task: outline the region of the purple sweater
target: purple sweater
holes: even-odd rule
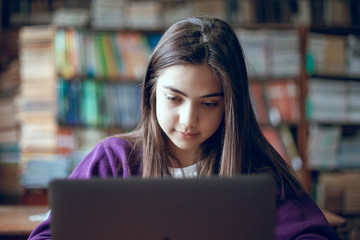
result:
[[[277,212],[276,239],[282,240],[293,239],[299,240],[302,239],[340,239],[328,223],[321,211],[307,194],[305,193],[300,196],[289,196],[284,200],[277,200]],[[69,177],[71,179],[88,179],[94,176],[105,177],[116,177],[120,176],[124,178],[138,174],[138,168],[134,167],[130,170],[127,161],[126,162],[132,148],[129,143],[119,138],[113,137],[109,137],[101,142],[86,156]],[[35,228],[29,237],[30,240],[51,239],[50,226],[51,214],[48,219]],[[134,154],[140,158],[142,154]],[[119,165],[124,166],[119,171]]]

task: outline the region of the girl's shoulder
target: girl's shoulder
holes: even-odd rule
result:
[[[132,149],[134,147],[135,143],[134,141],[131,141],[131,139],[129,139],[120,135],[113,135],[103,139],[97,144],[106,149],[121,150],[127,151]]]
[[[324,215],[320,209],[310,196],[305,191],[300,194],[289,194],[283,199],[277,201],[277,218],[276,231],[277,239],[339,239],[336,233],[327,221]]]
[[[80,178],[103,177],[103,178],[110,177],[121,177],[125,178],[138,173],[142,155],[141,149],[135,146],[135,143],[118,136],[110,136],[98,142],[95,146],[76,167],[70,176],[70,178]]]

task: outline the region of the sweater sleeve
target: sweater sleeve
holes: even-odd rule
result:
[[[114,137],[110,137],[97,144],[92,150],[79,164],[74,170],[69,177],[69,179],[88,179],[95,176],[103,178],[120,176],[124,178],[129,177],[130,173],[127,161],[132,148],[130,144],[122,139]],[[41,223],[33,230],[28,239],[29,240],[47,240],[51,239],[50,225],[51,217],[51,213],[47,220]]]
[[[319,240],[340,240],[339,236],[329,224],[322,212],[311,198],[305,193],[304,193],[298,197],[292,197],[278,202],[276,234],[276,239],[283,240],[289,239],[300,240],[310,239]]]

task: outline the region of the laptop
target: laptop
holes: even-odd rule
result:
[[[275,213],[275,201],[276,189],[274,180],[268,175],[243,175],[231,178],[205,177],[204,178],[180,179],[165,178],[161,179],[142,179],[138,178],[122,179],[59,180],[52,181],[49,186],[49,199],[52,212],[51,229],[53,240],[79,240],[83,239],[90,240],[113,240],[117,239],[146,240],[177,240],[204,239],[209,240],[218,239],[270,240],[274,239]]]

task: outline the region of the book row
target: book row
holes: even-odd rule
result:
[[[360,124],[360,81],[347,81],[332,79],[321,79],[313,78],[309,79],[308,88],[308,93],[306,101],[306,117],[311,121],[315,121],[329,123]]]
[[[359,193],[360,185],[360,171],[344,171],[342,172],[321,172],[318,177],[316,185],[316,201],[319,207],[323,208],[338,214],[349,215],[358,215],[360,212],[360,197]]]
[[[144,1],[118,0],[119,1],[110,0],[74,1],[70,4],[61,0],[53,0],[51,1],[31,1],[25,4],[28,7],[21,7],[21,1],[12,1],[7,4],[4,4],[3,9],[8,13],[4,17],[3,23],[4,27],[26,25],[58,23],[60,24],[83,25],[87,25],[90,23],[94,27],[112,28],[129,27],[138,27],[145,28],[163,27],[170,24],[179,19],[191,16],[205,14],[221,17],[229,21],[239,23],[273,22],[280,23],[291,23],[337,25],[341,24],[354,25],[359,25],[359,2],[355,0],[290,0],[285,1],[273,0],[237,0],[233,1],[217,0],[212,0],[210,5],[207,1],[201,0],[167,1],[152,0]],[[57,10],[63,10],[60,14]],[[75,8],[76,11],[71,11]]]
[[[128,32],[102,32],[79,30],[72,28],[59,28],[55,34],[55,44],[54,48],[56,73],[67,79],[82,76],[99,78],[141,80],[144,74],[146,67],[147,59],[152,49],[157,43],[161,36],[160,34],[152,33],[146,34],[134,31]]]
[[[85,126],[88,127],[111,127],[116,126],[125,129],[129,129],[134,128],[138,121],[140,114],[141,87],[133,83],[120,83],[89,80],[79,81],[70,81],[59,78],[57,84],[58,97],[57,102],[57,117],[59,125]]]
[[[248,74],[255,77],[257,76],[264,77],[262,76],[281,77],[291,77],[298,76],[301,70],[301,63],[300,40],[298,31],[295,29],[284,29],[280,30],[268,29],[255,29],[237,28],[235,30],[239,39],[242,44],[248,67]]]
[[[339,35],[327,34],[311,32],[309,35],[306,60],[306,66],[307,72],[311,74],[341,76],[360,77],[360,36],[356,35]]]
[[[321,125],[312,124],[310,128],[308,146],[308,159],[310,168],[319,170],[324,169],[336,169],[340,168],[345,169],[360,168],[360,132],[359,128],[355,129],[351,129],[351,134],[346,133],[342,127],[338,125],[323,126]]]
[[[286,79],[274,79],[267,81],[251,81],[249,89],[250,91],[250,95],[256,118],[261,125],[266,125],[271,124],[275,126],[279,125],[281,123],[295,124],[299,122],[300,116],[300,108],[299,91],[296,80]]]

